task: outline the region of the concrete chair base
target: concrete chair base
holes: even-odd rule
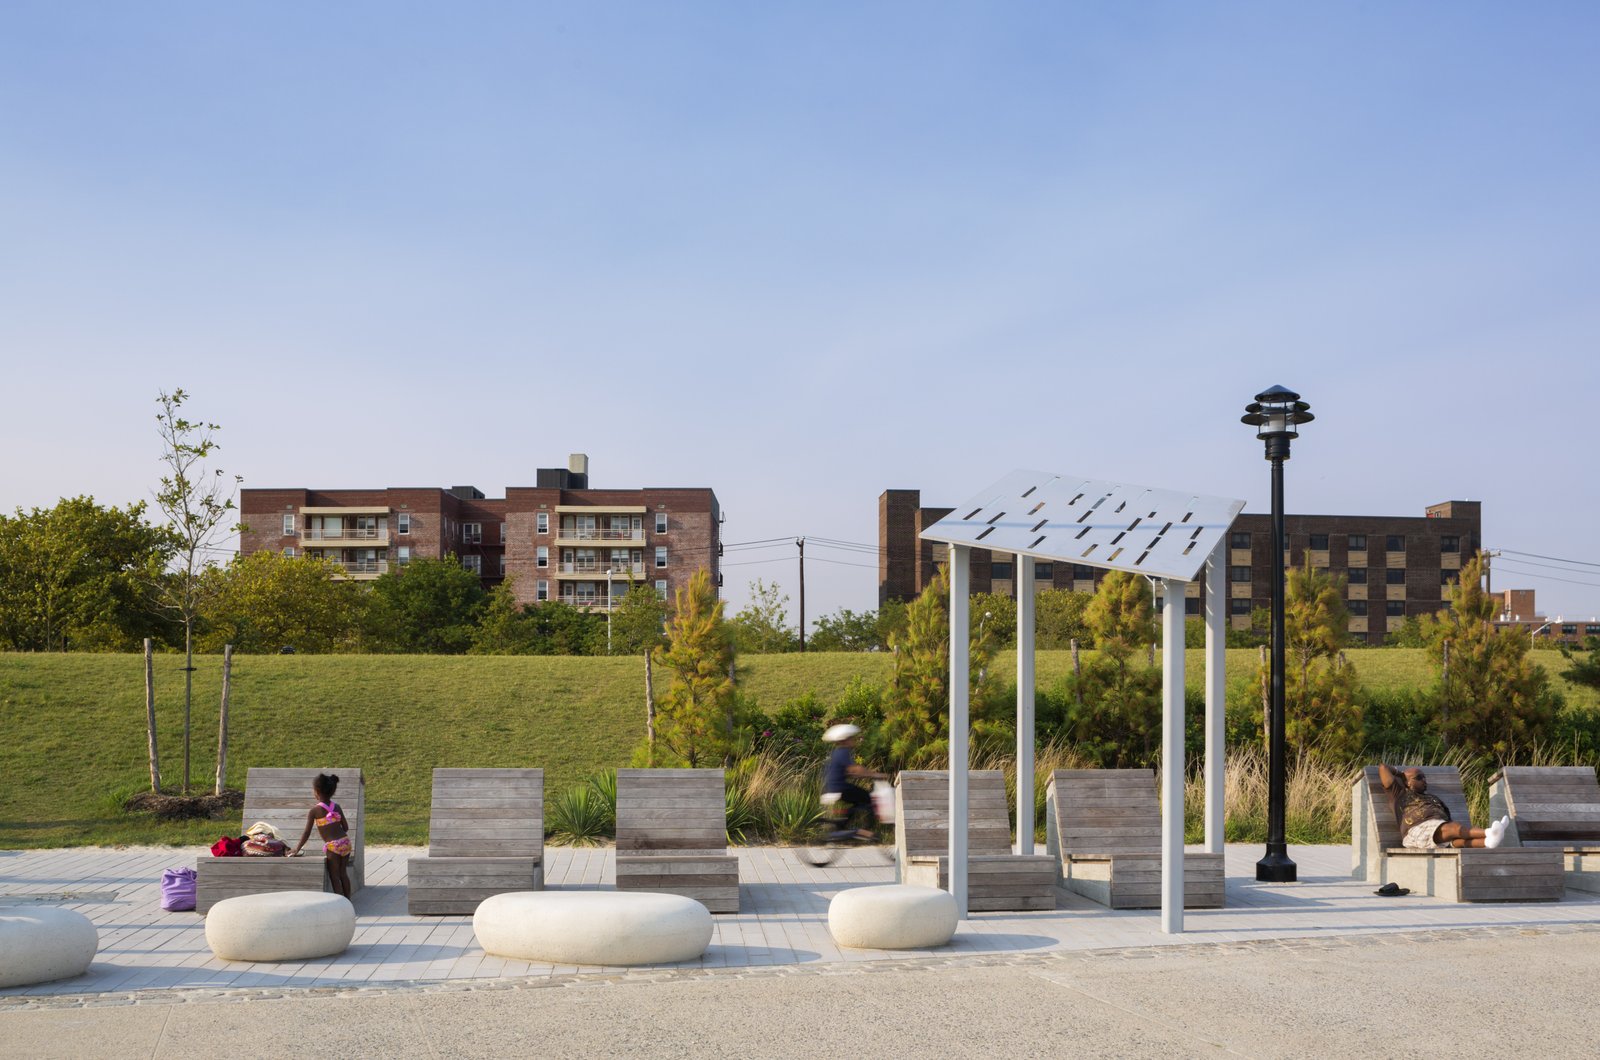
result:
[[[232,897],[214,904],[205,921],[207,944],[218,958],[239,961],[264,962],[311,959],[341,953],[350,945],[355,929],[354,906],[341,895],[304,891],[287,891]]]
[[[47,907],[2,907],[0,911],[0,988],[27,986],[78,976],[86,972],[98,949],[98,931],[87,917],[68,909]]]
[[[478,944],[489,954],[551,964],[619,966],[671,963],[699,958],[708,946],[712,935],[712,916],[702,903],[680,895],[646,892],[518,892],[493,895],[483,900],[472,917]]]
[[[930,887],[913,885],[885,885],[853,888],[841,892],[830,901],[828,919],[830,931],[838,945],[850,948],[871,949],[921,949],[942,946],[951,941],[958,922],[958,912],[955,898],[946,891]]]

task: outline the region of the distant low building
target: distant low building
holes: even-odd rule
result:
[[[1481,503],[1476,501],[1448,501],[1426,507],[1424,516],[1285,515],[1288,564],[1292,567],[1306,562],[1347,580],[1346,598],[1352,637],[1377,644],[1409,616],[1435,613],[1443,607],[1463,561],[1481,549]],[[920,539],[921,531],[954,509],[922,507],[920,490],[890,489],[879,497],[879,602],[911,599],[921,592],[945,558],[944,546]],[[1241,513],[1229,531],[1227,565],[1230,624],[1235,628],[1249,628],[1253,610],[1270,607],[1271,555],[1271,516],[1264,513]],[[1017,595],[1014,556],[971,550],[971,591]],[[1094,591],[1105,571],[1083,565],[1037,563],[1034,587]],[[1203,578],[1187,584],[1186,613],[1199,615]]]
[[[490,587],[511,576],[517,599],[525,604],[557,600],[588,609],[607,609],[635,582],[650,585],[665,598],[703,567],[720,587],[721,509],[710,488],[595,489],[589,486],[588,456],[573,453],[567,468],[538,469],[534,487],[507,487],[505,497],[490,499],[473,486],[334,489],[245,489],[240,492],[242,554],[271,550],[287,555],[309,555],[336,561],[350,579],[372,579],[418,558],[454,555]]]
[[[1493,593],[1500,603],[1501,609],[1495,623],[1498,628],[1526,628],[1534,638],[1569,644],[1581,644],[1587,637],[1600,637],[1600,617],[1592,616],[1585,620],[1561,616],[1547,617],[1539,612],[1535,600],[1535,589],[1509,589]]]

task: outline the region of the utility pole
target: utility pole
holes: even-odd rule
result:
[[[804,537],[798,537],[796,541],[799,559],[799,651],[803,654],[806,650],[805,584],[804,548],[805,542]]]
[[[1502,554],[1499,550],[1483,550],[1485,584],[1484,589],[1486,595],[1492,596],[1492,572],[1491,559]]]

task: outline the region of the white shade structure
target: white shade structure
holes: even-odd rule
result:
[[[966,794],[968,711],[968,569],[972,547],[1016,555],[1018,566],[1018,829],[1021,852],[1031,851],[1033,811],[1032,783],[1034,656],[1033,570],[1035,561],[1069,563],[1142,574],[1161,581],[1166,600],[1163,628],[1162,859],[1162,925],[1168,933],[1183,930],[1184,587],[1206,568],[1206,847],[1213,852],[1222,852],[1223,683],[1225,537],[1244,501],[1040,471],[1016,470],[987,487],[922,532],[921,538],[949,546],[951,601],[950,746],[951,750],[949,882],[959,910],[966,911]]]

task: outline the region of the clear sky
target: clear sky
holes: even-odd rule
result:
[[[1535,586],[1546,613],[1600,614],[1600,507],[1588,443],[1600,391],[1599,6],[1589,3],[873,3],[731,4],[105,3],[11,0],[0,9],[0,509],[83,492],[116,504],[148,496],[158,473],[153,401],[159,388],[187,388],[194,412],[223,424],[221,465],[256,486],[477,485],[492,497],[585,450],[598,486],[706,485],[723,501],[729,542],[807,535],[873,544],[881,489],[921,487],[926,504],[954,504],[1017,465],[1267,501],[1268,465],[1239,412],[1256,391],[1281,382],[1314,407],[1287,471],[1291,511],[1414,514],[1444,498],[1482,499],[1486,545],[1597,565],[1497,567],[1496,587]],[[808,612],[875,606],[874,557],[814,547],[808,567]],[[793,547],[729,552],[726,591],[736,606],[756,576],[795,590]]]

